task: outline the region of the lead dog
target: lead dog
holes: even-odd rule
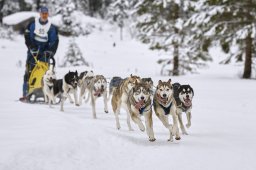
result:
[[[113,111],[115,115],[117,129],[121,129],[118,115],[120,114],[120,110],[122,106],[126,111],[127,113],[127,124],[130,131],[132,131],[133,130],[130,123],[130,115],[127,104],[128,96],[128,95],[130,91],[135,85],[136,82],[140,82],[141,81],[140,77],[132,75],[129,75],[131,76],[127,78],[120,83],[117,87],[113,89],[113,95],[111,101]]]
[[[154,136],[153,128],[152,113],[151,97],[151,92],[150,85],[149,85],[145,83],[135,83],[135,85],[129,93],[128,101],[127,103],[131,118],[139,127],[141,131],[145,131],[145,128],[140,118],[142,116],[146,117],[145,118],[146,131],[149,138],[149,141],[153,141],[152,142],[156,140]]]
[[[186,127],[189,128],[191,125],[191,118],[192,100],[194,95],[194,91],[192,87],[189,85],[181,85],[178,83],[174,83],[173,85],[174,91],[174,95],[177,106],[177,112],[180,126],[182,133],[183,134],[188,135],[188,134],[185,129],[182,118],[182,112],[184,112],[186,113],[187,121]]]
[[[180,138],[178,126],[178,118],[176,104],[173,94],[173,88],[171,83],[171,79],[170,78],[167,82],[163,82],[160,80],[159,80],[156,91],[154,97],[153,102],[154,106],[154,110],[156,114],[156,115],[161,121],[165,127],[169,130],[169,134],[170,136],[168,140],[169,141],[173,141],[173,137],[175,134],[175,139],[178,140],[180,140]],[[169,115],[172,116],[173,121],[173,125],[171,124],[169,124],[169,120],[168,117]]]

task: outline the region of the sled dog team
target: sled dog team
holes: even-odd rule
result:
[[[162,123],[169,131],[169,137],[168,141],[173,141],[173,137],[174,135],[176,140],[180,140],[180,136],[178,124],[179,124],[182,134],[187,134],[182,118],[182,112],[186,112],[187,122],[186,126],[188,129],[191,125],[191,117],[192,101],[194,94],[192,87],[188,85],[181,85],[177,83],[172,84],[171,79],[164,81],[159,80],[155,91],[154,89],[152,78],[143,78],[133,75],[124,79],[120,77],[113,77],[110,82],[109,87],[109,96],[107,93],[107,79],[102,75],[96,75],[91,71],[87,71],[83,72],[78,75],[78,72],[69,72],[61,79],[56,79],[56,76],[53,67],[50,66],[49,70],[45,74],[43,78],[43,90],[46,102],[47,102],[51,108],[51,103],[55,104],[55,99],[59,94],[61,97],[61,105],[60,110],[64,112],[64,101],[68,98],[71,103],[75,103],[76,106],[80,106],[84,99],[86,103],[91,99],[93,118],[96,118],[96,111],[95,102],[98,98],[103,97],[104,103],[104,109],[105,113],[108,113],[108,108],[107,101],[111,98],[112,107],[115,117],[117,130],[121,128],[119,120],[120,109],[123,108],[127,114],[127,124],[130,131],[133,130],[130,123],[131,118],[141,131],[146,131],[150,141],[155,141],[155,135],[154,137],[152,114],[153,110]],[[140,116],[144,116],[145,122],[145,126],[143,123]],[[171,116],[173,123],[169,123],[169,116]],[[79,88],[80,90],[79,96],[77,93]],[[74,102],[71,95],[74,95]]]

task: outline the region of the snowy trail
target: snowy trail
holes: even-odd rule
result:
[[[136,169],[173,169],[177,170],[188,169],[196,170],[200,169],[207,170],[226,169],[239,170],[243,169],[254,170],[256,166],[255,160],[256,154],[256,125],[255,104],[256,84],[255,80],[241,80],[234,77],[234,67],[214,65],[200,75],[191,75],[171,78],[175,81],[191,84],[195,91],[192,114],[192,127],[188,130],[189,136],[182,136],[182,140],[173,143],[167,142],[168,132],[154,114],[154,130],[157,141],[153,143],[148,142],[146,134],[139,131],[133,123],[134,132],[129,132],[126,123],[126,115],[123,111],[120,116],[121,130],[116,131],[113,113],[109,102],[109,114],[104,114],[102,98],[97,101],[97,120],[93,120],[90,105],[85,103],[80,107],[76,107],[68,103],[65,104],[65,113],[59,112],[59,105],[49,109],[47,105],[32,105],[15,102],[21,92],[21,85],[24,68],[17,68],[15,64],[21,57],[16,55],[24,56],[25,48],[20,46],[22,38],[18,37],[16,42],[1,42],[0,48],[4,46],[2,54],[9,55],[5,62],[0,62],[0,69],[3,74],[0,89],[1,96],[0,101],[0,170],[77,170],[87,169],[91,170]],[[147,59],[156,54],[143,47],[135,49],[136,43],[132,41],[128,41],[123,44],[119,43],[119,50],[114,51],[106,47],[111,41],[106,36],[104,42],[95,35],[89,38],[90,45],[86,39],[80,41],[87,45],[86,52],[91,62],[95,62],[94,66],[95,72],[110,76],[114,74],[125,76],[129,75],[127,71],[138,67],[138,74],[152,76],[156,84],[159,79],[167,80],[169,77],[159,77],[155,75],[156,68],[154,64],[156,58]],[[133,63],[133,59],[139,56],[141,61],[147,60],[148,68]],[[67,69],[58,69],[58,75],[63,75]],[[65,47],[61,44],[59,58]],[[109,61],[114,64],[103,67]],[[110,58],[101,58],[104,53]],[[104,46],[96,51],[97,45]],[[132,50],[128,53],[127,48]]]

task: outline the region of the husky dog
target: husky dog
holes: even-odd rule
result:
[[[113,89],[113,95],[111,101],[113,111],[115,115],[117,129],[121,129],[120,124],[118,115],[119,115],[121,107],[122,107],[126,110],[127,114],[127,122],[129,130],[131,131],[133,130],[130,123],[130,115],[127,104],[128,96],[128,95],[130,91],[135,85],[136,81],[138,84],[141,80],[140,77],[132,75],[129,75],[131,76],[127,78],[120,83],[117,87]]]
[[[82,72],[79,76],[78,86],[80,87],[79,103],[79,105],[82,105],[82,99],[85,98],[86,93],[88,90],[88,95],[89,97],[89,92],[87,87],[92,83],[92,78],[93,80],[94,75],[93,71],[84,71],[86,72]],[[90,99],[89,98],[88,96],[86,102]]]
[[[120,77],[115,76],[115,77],[112,78],[109,85],[109,99],[112,94],[113,92],[113,89],[119,86],[124,79],[123,79]]]
[[[78,75],[77,70],[76,72],[72,72],[68,71],[70,72],[66,74],[63,79],[58,79],[54,84],[54,94],[55,96],[59,94],[61,94],[61,106],[60,110],[63,111],[64,111],[63,106],[66,99],[69,98],[70,102],[73,103],[74,103],[73,99],[71,98],[70,94],[73,94],[74,96],[76,106],[79,106],[77,96],[78,77]]]
[[[104,109],[105,113],[108,113],[107,96],[107,83],[106,78],[102,75],[97,75],[92,79],[90,80],[93,82],[88,84],[87,88],[89,91],[90,96],[91,100],[93,115],[93,117],[94,119],[98,118],[96,116],[96,99],[102,96],[103,96],[104,102]]]
[[[156,91],[154,97],[153,101],[154,105],[154,110],[156,114],[156,115],[161,121],[166,128],[169,129],[170,137],[168,140],[169,141],[173,141],[173,137],[175,134],[175,139],[178,140],[180,140],[180,138],[178,126],[178,117],[177,113],[176,104],[173,94],[173,88],[171,83],[171,79],[170,78],[167,82],[163,82],[160,80],[159,80]],[[169,123],[168,116],[171,115],[173,120],[173,125]]]
[[[187,135],[188,134],[185,129],[182,119],[182,112],[184,112],[186,113],[187,121],[186,127],[189,128],[191,125],[191,117],[192,101],[194,94],[193,88],[189,85],[181,85],[178,83],[174,83],[173,86],[174,91],[174,95],[177,106],[177,112],[180,126],[182,133]]]
[[[49,104],[49,107],[51,107],[51,104],[55,104],[56,102],[55,103],[55,98],[53,86],[54,86],[54,81],[56,81],[56,75],[54,69],[55,68],[51,65],[50,64],[49,71],[48,69],[43,77],[43,81],[42,86],[43,84],[43,90],[45,101],[45,102]]]
[[[153,86],[153,80],[150,78],[144,78],[140,79],[143,80],[141,81],[149,85],[152,96],[154,92],[153,93],[154,89],[153,91],[154,84]]]
[[[128,99],[127,104],[132,120],[138,125],[141,131],[145,131],[145,128],[140,118],[142,116],[146,117],[145,118],[146,131],[149,138],[149,141],[154,141],[156,140],[154,136],[153,128],[152,113],[151,97],[151,92],[150,85],[145,83],[135,83],[135,86],[130,90]]]

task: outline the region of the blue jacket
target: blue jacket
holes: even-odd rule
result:
[[[51,23],[50,28],[48,32],[47,31],[48,39],[46,42],[42,42],[35,39],[36,35],[34,32],[36,26],[35,21],[32,21],[27,27],[25,31],[25,42],[28,48],[28,56],[27,60],[32,61],[33,61],[33,58],[30,52],[30,49],[34,48],[35,49],[39,49],[39,52],[38,59],[42,61],[45,61],[44,57],[44,53],[45,51],[49,51],[52,52],[53,56],[56,53],[58,45],[59,40],[58,36],[58,32],[57,28],[53,25]],[[41,25],[47,24],[47,22],[45,23],[43,23],[39,21]],[[46,61],[48,61],[47,59]]]

